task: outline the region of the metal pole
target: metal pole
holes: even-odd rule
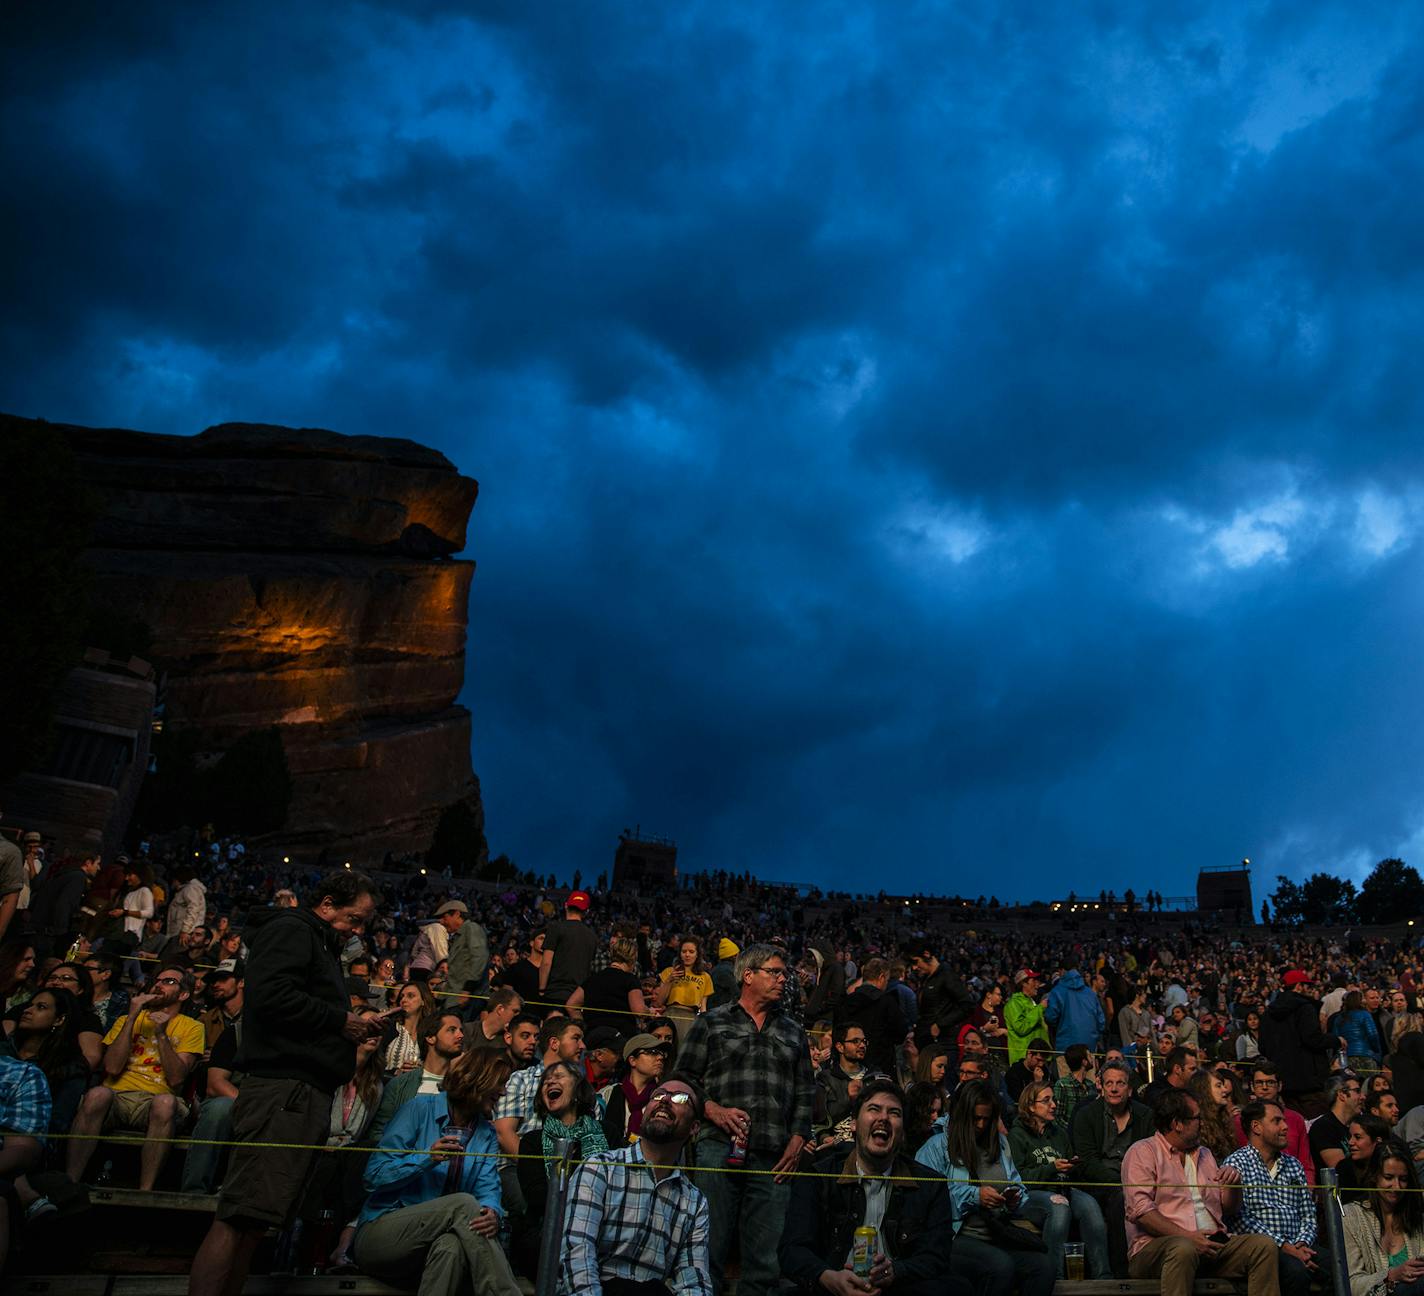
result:
[[[1346,1260],[1342,1218],[1338,1192],[1338,1176],[1335,1169],[1327,1167],[1320,1171],[1321,1186],[1325,1189],[1323,1210],[1334,1296],[1350,1296],[1350,1279]]]
[[[567,1137],[555,1140],[555,1159],[549,1170],[545,1210],[541,1236],[535,1296],[554,1296],[559,1260],[559,1249],[563,1234],[563,1217],[569,1173],[569,1164],[575,1142]]]

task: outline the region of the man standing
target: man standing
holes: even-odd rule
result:
[[[449,989],[466,994],[478,994],[486,988],[489,959],[488,937],[484,926],[467,915],[458,931],[449,939],[447,972]]]
[[[197,876],[191,865],[184,864],[175,870],[174,879],[177,886],[169,903],[167,912],[166,933],[170,937],[184,934],[204,924],[206,919],[206,886]]]
[[[328,874],[316,887],[308,907],[275,911],[254,936],[249,958],[242,1040],[236,1063],[245,1075],[232,1113],[234,1148],[213,1223],[194,1260],[189,1282],[189,1296],[221,1296],[240,1292],[254,1250],[268,1228],[284,1229],[296,1207],[315,1153],[329,1134],[332,1095],[355,1071],[355,1046],[380,1026],[350,1010],[340,955],[345,938],[371,921],[379,895],[373,882],[361,872],[344,869]]]
[[[1080,1043],[1090,1050],[1097,1047],[1105,1028],[1105,1016],[1103,1006],[1096,993],[1086,983],[1076,966],[1065,964],[1063,971],[1047,998],[1044,1010],[1044,1020],[1053,1033],[1055,1046],[1061,1052],[1073,1044]]]
[[[971,1285],[949,1273],[953,1218],[945,1177],[902,1154],[904,1094],[892,1080],[870,1081],[858,1100],[853,1148],[848,1157],[843,1145],[823,1151],[793,1185],[780,1246],[781,1271],[804,1292],[837,1296],[868,1296],[877,1291],[903,1296],[971,1296]],[[851,1262],[854,1233],[863,1226],[876,1229],[876,1245],[868,1277],[857,1276]]]
[[[84,859],[78,867],[58,872],[50,871],[34,889],[30,910],[31,920],[45,947],[42,953],[64,954],[68,939],[78,930],[81,908],[90,886],[100,869],[100,858],[96,855]]]
[[[1248,1136],[1248,1144],[1232,1153],[1224,1163],[1240,1172],[1242,1184],[1242,1209],[1234,1231],[1269,1236],[1279,1249],[1279,1285],[1283,1296],[1308,1296],[1317,1266],[1315,1244],[1317,1224],[1315,1206],[1302,1164],[1284,1151],[1288,1133],[1283,1107],[1276,1101],[1251,1101],[1241,1111],[1241,1123]]]
[[[27,879],[23,854],[17,845],[4,836],[0,834],[0,942],[4,939],[17,910],[21,892],[25,889]]]
[[[468,907],[460,900],[448,900],[436,909],[433,921],[422,927],[413,946],[408,973],[412,981],[428,981],[431,974],[440,962],[448,960],[451,940],[461,929],[468,914]]]
[[[490,992],[485,1009],[473,1020],[466,1023],[466,1048],[500,1050],[507,1046],[506,1034],[511,1022],[522,1012],[522,1001],[518,993],[508,986],[501,986]]]
[[[913,968],[920,981],[920,990],[916,1031],[916,1041],[922,1046],[934,1039],[953,1050],[959,1027],[968,1020],[974,1006],[972,998],[964,985],[943,966],[933,949],[922,943],[908,950]]]
[[[711,1217],[710,1246],[713,1280],[720,1293],[724,1266],[733,1234],[740,1235],[742,1266],[739,1289],[743,1296],[772,1296],[780,1279],[776,1253],[789,1196],[788,1173],[796,1169],[811,1131],[814,1083],[805,1031],[780,1010],[788,967],[783,951],[769,944],[752,944],[736,960],[739,1000],[699,1016],[690,1027],[677,1060],[676,1078],[690,1080],[709,1096],[705,1105],[706,1127],[696,1146],[697,1166],[724,1167],[734,1142],[745,1150],[745,1169],[772,1173],[737,1174],[709,1173],[703,1182]]]
[[[1186,1092],[1171,1090],[1160,1097],[1155,1114],[1156,1134],[1129,1147],[1123,1165],[1130,1276],[1134,1279],[1160,1278],[1162,1296],[1190,1296],[1198,1273],[1208,1277],[1246,1277],[1248,1296],[1279,1296],[1277,1249],[1272,1239],[1261,1235],[1227,1236],[1224,1220],[1239,1209],[1241,1175],[1234,1167],[1219,1168],[1210,1150],[1200,1145],[1200,1115],[1196,1100]]]
[[[1101,1068],[1102,1097],[1079,1106],[1070,1128],[1071,1146],[1079,1164],[1074,1176],[1094,1185],[1088,1192],[1099,1202],[1107,1228],[1109,1260],[1114,1278],[1125,1279],[1128,1273],[1122,1164],[1127,1151],[1134,1143],[1151,1137],[1154,1131],[1152,1109],[1132,1099],[1131,1071],[1123,1061],[1109,1059]]]
[[[571,1179],[558,1282],[560,1291],[585,1296],[646,1296],[663,1291],[678,1296],[711,1296],[708,1255],[709,1213],[705,1197],[679,1168],[685,1146],[697,1131],[703,1114],[697,1093],[690,1085],[673,1079],[657,1086],[644,1109],[640,1138],[635,1144],[593,1154],[579,1166]]]
[[[880,957],[871,957],[864,964],[861,983],[835,1006],[833,1022],[838,1026],[843,1022],[859,1025],[866,1038],[865,1063],[870,1070],[892,1075],[896,1072],[896,1051],[905,1039],[909,1028],[895,998],[888,993],[889,963]]]
[[[1031,1044],[1040,1043],[1046,1051],[1050,1046],[1048,1031],[1045,1021],[1045,1007],[1037,1001],[1041,989],[1042,981],[1038,973],[1030,969],[1021,969],[1014,977],[1015,991],[1006,1004],[1004,1013],[1007,1032],[1007,1045],[1010,1064],[1023,1060]]]
[[[1295,969],[1286,972],[1283,979],[1284,989],[1262,1014],[1259,1045],[1261,1054],[1275,1062],[1280,1069],[1283,1097],[1308,1119],[1321,1113],[1324,1107],[1323,1091],[1328,1077],[1331,1057],[1345,1043],[1342,1039],[1325,1033],[1321,1028],[1319,1005],[1315,999],[1312,979],[1308,973]]]
[[[1326,1099],[1329,1104],[1329,1109],[1308,1127],[1309,1144],[1318,1179],[1321,1170],[1327,1167],[1335,1167],[1349,1155],[1348,1130],[1350,1121],[1359,1114],[1363,1103],[1363,1087],[1357,1075],[1348,1072],[1338,1072],[1331,1076],[1326,1089]]]
[[[562,1006],[591,974],[594,957],[597,951],[598,940],[585,921],[591,900],[586,892],[576,890],[570,893],[565,902],[565,920],[550,925],[545,936],[539,974],[539,999]]]

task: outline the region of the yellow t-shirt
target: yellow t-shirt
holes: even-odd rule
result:
[[[714,993],[714,986],[710,975],[706,973],[695,975],[680,975],[681,965],[665,969],[661,975],[662,982],[670,987],[666,1002],[669,1004],[690,1007],[698,1007],[704,999]]]
[[[119,1077],[105,1081],[106,1085],[118,1092],[138,1091],[158,1094],[174,1092],[167,1083],[156,1039],[156,1027],[146,1011],[141,1010],[132,1035],[132,1049],[128,1065]],[[165,1030],[176,1052],[201,1055],[205,1048],[205,1033],[201,1022],[179,1013],[167,1022]],[[115,1021],[103,1040],[105,1046],[111,1044],[121,1032],[128,1018],[123,1015]]]

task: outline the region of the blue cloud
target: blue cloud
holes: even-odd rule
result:
[[[620,828],[637,821],[680,838],[686,863],[849,884],[902,872],[907,885],[1027,896],[1062,884],[1189,890],[1196,866],[1252,855],[1268,875],[1398,852],[1424,833],[1407,715],[1418,709],[1420,464],[1420,32],[1417,17],[1344,7],[1110,6],[1048,16],[982,3],[889,10],[874,6],[350,5],[338,13],[262,5],[182,17],[95,8],[87,22],[26,10],[9,49],[0,132],[13,198],[2,213],[2,406],[21,413],[182,433],[233,417],[411,436],[438,446],[483,484],[469,551],[477,560],[468,691],[492,845],[539,869],[598,871]]]

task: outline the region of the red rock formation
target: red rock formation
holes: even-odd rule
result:
[[[228,423],[188,439],[112,429],[65,428],[87,481],[102,493],[106,508],[87,559],[98,574],[103,600],[140,616],[155,634],[150,656],[166,673],[167,724],[196,730],[215,753],[252,728],[280,725],[293,776],[294,796],[282,842],[364,854],[426,847],[443,806],[479,794],[470,761],[470,715],[456,700],[463,683],[468,590],[475,564],[447,556],[461,550],[478,487],[441,454],[411,441]]]

